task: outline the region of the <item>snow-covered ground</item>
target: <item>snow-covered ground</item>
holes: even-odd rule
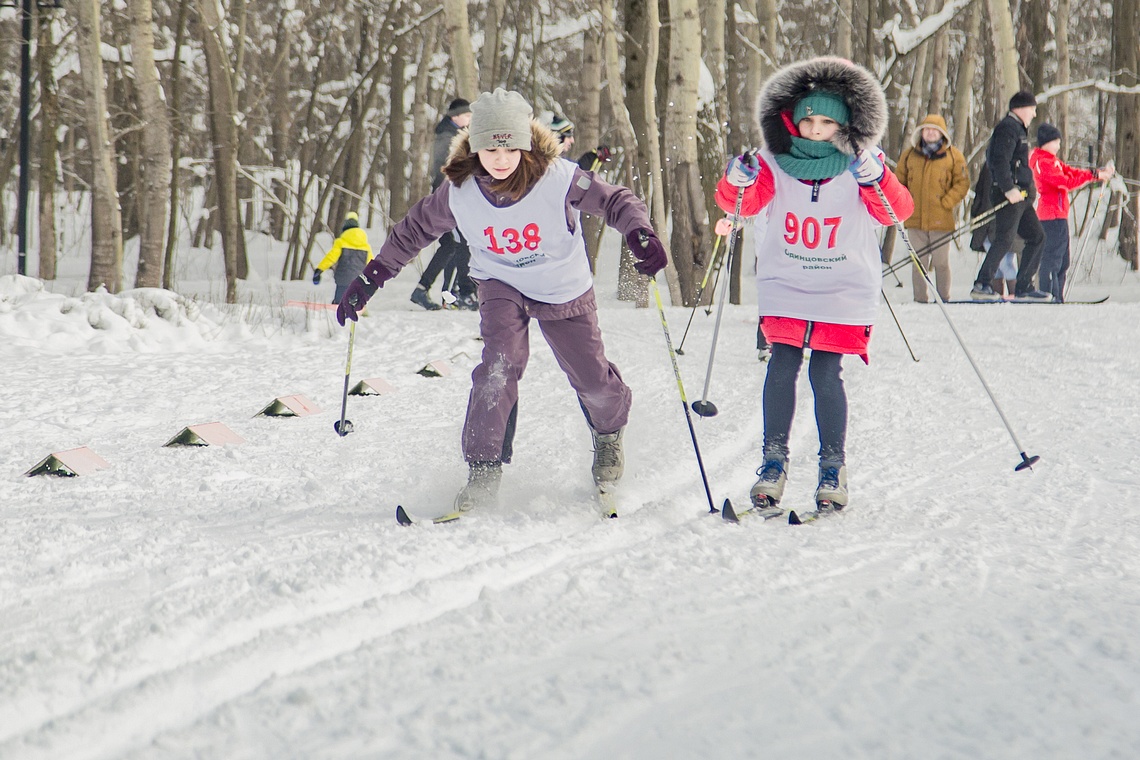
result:
[[[417,274],[409,268],[377,297],[357,331],[352,380],[383,376],[397,392],[348,400],[355,434],[336,436],[348,338],[327,313],[284,306],[288,298],[327,300],[333,287],[273,281],[281,263],[259,253],[240,310],[154,291],[85,295],[79,268],[44,292],[34,279],[0,278],[0,758],[434,758],[969,758],[1137,758],[1140,744],[1140,514],[1132,503],[1140,487],[1140,279],[1104,253],[1073,296],[1112,295],[1104,306],[948,306],[1023,446],[1043,459],[1033,472],[1013,473],[1019,453],[936,306],[916,304],[888,278],[885,288],[920,362],[913,362],[884,306],[868,366],[848,358],[850,509],[838,518],[799,528],[782,522],[730,524],[710,515],[656,310],[637,310],[612,297],[615,235],[608,237],[598,280],[607,351],[635,392],[620,520],[600,520],[591,507],[590,439],[578,405],[537,330],[522,393],[515,460],[504,476],[502,504],[454,525],[399,527],[392,516],[397,503],[421,517],[444,512],[466,476],[457,445],[472,369],[479,356],[476,313],[420,311],[406,301]],[[764,366],[754,356],[754,295],[746,288],[744,305],[726,307],[709,395],[721,414],[694,421],[714,497],[743,503],[758,463]],[[815,431],[806,376],[802,379],[786,506],[807,507],[814,487]],[[700,311],[679,358],[689,399],[701,398],[714,320]],[[75,478],[23,476],[49,452],[87,445],[111,467]],[[199,448],[163,447],[183,426],[222,421],[247,443]],[[253,418],[274,397],[302,393],[324,411],[295,419]],[[978,259],[969,252],[956,258],[956,295],[965,294]],[[426,379],[416,371],[437,358],[451,362],[450,376]],[[219,293],[220,262],[212,261],[198,291]],[[680,341],[689,312],[667,308],[674,342]]]

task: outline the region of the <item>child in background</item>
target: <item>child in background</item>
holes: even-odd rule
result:
[[[631,391],[605,355],[598,323],[592,278],[579,213],[595,214],[626,237],[641,274],[652,277],[667,265],[666,252],[651,227],[646,205],[627,188],[608,184],[561,157],[559,142],[550,130],[532,118],[532,108],[518,92],[496,89],[471,103],[471,124],[457,137],[443,172],[447,178],[432,194],[416,203],[401,222],[394,226],[375,259],[348,290],[338,310],[338,321],[354,320],[369,298],[441,233],[458,228],[471,248],[470,275],[477,285],[483,353],[481,362],[472,373],[472,386],[462,437],[462,452],[468,464],[468,482],[455,499],[456,514],[496,498],[504,464],[511,462],[518,407],[519,382],[529,360],[529,321],[534,318],[576,393],[592,434],[594,446],[593,479],[602,492],[616,484],[624,469],[622,437],[631,404]]]
[[[848,504],[845,444],[847,425],[847,398],[841,375],[841,356],[853,353],[868,362],[867,350],[881,289],[881,265],[877,226],[892,223],[875,187],[879,187],[901,222],[913,212],[913,198],[886,166],[878,145],[888,124],[884,93],[871,72],[843,59],[823,56],[777,70],[763,87],[758,105],[764,148],[732,159],[718,185],[716,200],[722,209],[733,211],[739,193],[743,193],[741,214],[751,216],[770,206],[766,233],[757,240],[757,270],[761,328],[772,349],[763,392],[764,426],[763,462],[750,493],[751,506],[768,516],[779,514],[788,466],[789,438],[796,402],[796,383],[805,348],[812,350],[808,370],[815,399],[815,413],[820,442],[818,480],[815,496],[819,510],[840,509]]]
[[[1067,271],[1069,266],[1070,240],[1068,218],[1070,205],[1069,192],[1091,182],[1109,180],[1114,173],[1111,167],[1094,171],[1075,168],[1064,163],[1058,156],[1062,136],[1060,130],[1048,123],[1042,123],[1037,129],[1037,146],[1030,155],[1029,162],[1039,195],[1037,212],[1046,236],[1038,272],[1039,290],[1051,294],[1054,302],[1062,303]]]
[[[312,279],[313,285],[319,285],[323,271],[333,267],[336,287],[332,303],[339,304],[349,284],[357,278],[372,259],[372,251],[365,232],[359,225],[358,213],[350,211],[346,216],[340,235],[336,239],[332,247],[316,267]]]

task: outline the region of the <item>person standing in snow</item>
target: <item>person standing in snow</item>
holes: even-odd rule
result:
[[[752,216],[769,209],[765,234],[757,239],[757,271],[761,329],[772,348],[763,393],[764,429],[763,461],[750,495],[753,508],[778,513],[787,477],[790,433],[796,402],[796,383],[806,349],[811,349],[808,371],[815,398],[815,413],[820,442],[816,501],[838,509],[848,504],[845,444],[847,425],[847,398],[840,371],[843,354],[855,354],[868,361],[868,347],[881,290],[881,266],[877,227],[892,222],[876,190],[878,185],[900,221],[910,216],[914,205],[910,194],[887,167],[878,144],[888,127],[885,96],[873,74],[841,58],[819,57],[788,66],[774,73],[762,88],[758,105],[764,148],[732,159],[717,187],[716,201],[723,210],[732,212],[741,192],[741,215]]]
[[[458,306],[472,310],[476,308],[473,286],[468,275],[469,250],[466,242],[457,231],[449,230],[439,237],[438,248],[422,274],[420,279],[410,298],[412,302],[429,311],[440,310],[442,306],[430,298],[429,292],[440,273],[444,273],[443,291],[454,287]],[[470,101],[457,97],[449,105],[448,109],[435,129],[430,168],[433,192],[444,180],[442,169],[448,158],[452,141],[462,128],[466,128],[471,121]]]
[[[360,275],[364,268],[372,259],[372,251],[365,232],[359,225],[359,218],[357,212],[349,212],[346,216],[340,234],[335,240],[332,247],[315,268],[312,281],[315,286],[320,284],[322,273],[330,268],[334,268],[335,291],[332,303],[339,304],[350,283]]]
[[[992,178],[991,203],[997,206],[1003,199],[1009,202],[995,213],[991,246],[982,263],[969,296],[975,300],[996,300],[1000,298],[990,284],[1004,256],[1011,248],[1015,234],[1026,242],[1018,268],[1015,297],[1046,301],[1050,295],[1035,289],[1033,280],[1037,272],[1045,236],[1033,204],[1036,194],[1032,171],[1028,162],[1028,126],[1036,115],[1037,103],[1033,93],[1021,90],[1009,100],[1009,113],[995,126],[986,150],[986,166]]]
[[[1069,192],[1091,182],[1106,181],[1115,173],[1111,168],[1094,171],[1075,168],[1064,163],[1058,156],[1062,136],[1060,130],[1051,124],[1042,122],[1037,131],[1037,146],[1030,155],[1029,162],[1039,195],[1037,213],[1045,233],[1045,241],[1038,272],[1040,290],[1051,295],[1054,302],[1063,302],[1063,294],[1069,262],[1070,242],[1068,219],[1070,205]]]
[[[551,131],[533,118],[531,107],[520,93],[500,89],[483,94],[471,105],[472,123],[456,140],[443,171],[446,180],[429,196],[416,203],[405,218],[393,227],[377,256],[345,294],[337,313],[339,323],[355,319],[370,297],[415,256],[418,250],[444,231],[457,228],[472,246],[471,274],[477,285],[483,350],[481,363],[475,368],[460,447],[468,466],[468,481],[455,500],[455,509],[461,512],[496,498],[504,464],[511,462],[517,417],[519,383],[529,359],[529,321],[536,320],[578,397],[594,441],[593,479],[603,490],[616,483],[624,472],[622,438],[633,396],[614,365],[606,359],[598,323],[593,283],[580,220],[581,211],[599,216],[625,236],[637,260],[636,269],[651,278],[667,265],[666,252],[652,229],[645,204],[626,188],[607,184],[560,157],[559,143]]]
[[[912,144],[903,151],[896,168],[896,175],[900,183],[910,191],[915,203],[915,211],[905,224],[910,239],[917,251],[926,251],[918,256],[923,268],[934,272],[938,294],[944,302],[950,300],[951,273],[949,233],[956,228],[954,210],[964,200],[970,189],[966,159],[960,150],[952,145],[942,115],[930,114],[916,127]],[[926,280],[918,266],[911,268],[914,302],[931,303]]]

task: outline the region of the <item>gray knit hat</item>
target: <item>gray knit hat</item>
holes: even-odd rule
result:
[[[483,149],[504,148],[530,150],[532,146],[530,121],[533,113],[532,108],[518,92],[498,88],[492,93],[483,92],[471,106],[472,119],[469,128],[469,145],[472,153]]]

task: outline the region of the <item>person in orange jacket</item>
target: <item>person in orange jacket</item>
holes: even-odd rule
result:
[[[1046,238],[1038,271],[1039,289],[1052,295],[1054,302],[1063,302],[1063,293],[1070,260],[1070,240],[1068,220],[1070,206],[1069,192],[1091,182],[1109,180],[1114,173],[1112,169],[1085,170],[1067,165],[1058,157],[1062,135],[1058,128],[1047,122],[1039,126],[1037,132],[1037,146],[1030,155],[1029,162],[1039,195],[1037,213],[1044,229]]]
[[[365,232],[359,225],[359,218],[357,212],[349,212],[346,216],[340,235],[336,239],[332,247],[316,267],[312,279],[313,285],[319,285],[322,273],[333,267],[336,287],[332,303],[339,304],[350,283],[358,277],[372,258],[372,251]]]

